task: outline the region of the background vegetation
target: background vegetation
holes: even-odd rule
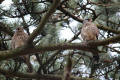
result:
[[[120,41],[120,0],[12,0],[9,6],[7,4],[3,6],[4,2],[9,0],[0,0],[0,80],[25,80],[29,79],[42,80],[61,80],[65,71],[64,67],[69,60],[67,62],[67,58],[70,54],[72,62],[71,78],[75,80],[90,80],[88,79],[95,80],[95,79],[102,80],[119,80],[120,78]],[[94,22],[100,30],[99,40],[95,41],[91,41],[86,44],[85,45],[80,36],[80,32],[82,27],[82,23],[84,19],[89,19],[87,18],[92,18]],[[13,36],[15,29],[19,26],[23,26],[25,30],[30,36],[26,45],[14,50],[11,50],[11,37]],[[23,55],[27,54],[31,55],[30,56],[30,61],[33,67],[34,71],[31,73],[27,72],[28,65],[22,61],[15,62],[14,58]],[[92,61],[92,56],[90,47],[97,46],[99,50],[100,60],[96,66]],[[70,32],[64,32],[61,36],[61,31],[64,29],[70,30],[73,34],[72,39],[64,39],[64,36]],[[69,34],[68,37],[72,37]]]

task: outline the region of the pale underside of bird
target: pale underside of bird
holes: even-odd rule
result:
[[[95,24],[93,22],[89,21],[85,21],[83,24],[83,26],[81,30],[81,38],[82,36],[83,40],[88,41],[93,40],[97,40],[99,34],[99,30]]]
[[[97,24],[94,24],[91,20],[85,21],[87,20],[83,21],[83,25],[81,31],[81,36],[83,40],[87,42],[93,40],[97,40],[99,35],[99,30],[96,25]],[[93,58],[98,61],[99,61],[99,56],[97,52],[96,53],[97,47],[91,46],[91,48],[93,51],[94,49],[93,53]],[[92,48],[93,48],[93,49],[92,49]]]
[[[13,36],[12,38],[12,42],[11,43],[12,49],[15,49],[24,45],[26,42],[29,36],[25,33],[23,28],[22,27],[18,27],[16,30],[16,31]]]
[[[23,28],[22,27],[18,27],[17,29],[16,27],[16,32],[14,34],[12,38],[11,45],[12,49],[15,49],[20,47],[26,44],[26,42],[28,38],[29,37],[27,33],[25,33]],[[23,55],[25,56],[21,56],[25,62],[28,66],[29,70],[30,68],[32,70],[31,66],[32,66],[30,62],[29,55]],[[30,70],[28,71],[32,72]]]

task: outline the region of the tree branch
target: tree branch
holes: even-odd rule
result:
[[[0,31],[2,31],[7,34],[11,36],[13,36],[13,32],[12,31],[8,25],[1,22],[0,23]]]
[[[0,5],[3,1],[5,0],[0,0]]]
[[[74,15],[69,12],[60,6],[57,8],[66,15],[69,16],[75,20],[81,22],[83,22],[83,19],[81,19]],[[113,33],[118,34],[120,33],[120,31],[112,29],[113,28],[108,27],[98,24],[97,23],[97,27],[102,30],[107,31],[109,31]]]
[[[75,49],[87,51],[90,51],[91,53],[91,47],[94,46],[99,46],[108,45],[112,43],[116,43],[120,41],[120,34],[114,37],[102,40],[92,41],[86,42],[88,43],[83,42],[79,43],[66,43],[52,44],[43,45],[34,47],[30,48],[32,47],[27,48],[26,46],[21,47],[14,50],[0,51],[0,60],[5,60],[11,58],[12,58],[23,55],[30,54],[37,52],[53,51],[57,50],[61,50],[74,49]]]
[[[105,26],[98,24],[98,26],[97,24],[98,28],[106,31],[109,31],[116,34],[120,34],[120,30],[116,30],[111,28],[107,26]]]
[[[42,75],[34,73],[27,73],[13,72],[15,73],[11,72],[13,71],[0,69],[0,73],[7,76],[13,77],[17,77],[31,79],[38,79],[39,78],[41,80],[62,80],[62,76],[60,75],[54,75],[46,74]],[[71,80],[74,80],[72,79],[77,80],[87,80],[87,78],[73,77],[71,77]],[[89,77],[88,80],[90,79]],[[92,79],[92,78],[91,77],[91,79]]]
[[[36,28],[30,36],[28,40],[28,44],[30,44],[40,32],[41,32],[49,18],[55,11],[60,2],[60,0],[54,0],[52,5],[45,15],[41,20],[41,21],[38,27],[37,26],[37,30]]]

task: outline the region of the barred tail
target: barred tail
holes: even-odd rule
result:
[[[24,57],[23,55],[26,65],[28,66],[28,70],[26,71],[30,72],[33,72],[32,63],[31,65],[29,55],[25,55]]]
[[[93,59],[93,60],[98,63],[99,61],[99,55],[97,47],[92,47],[93,51],[92,49]]]

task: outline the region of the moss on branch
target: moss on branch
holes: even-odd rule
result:
[[[118,30],[113,29],[107,26],[104,26],[99,24],[97,25],[99,29],[107,31],[109,31],[116,34],[120,34],[120,31]]]

